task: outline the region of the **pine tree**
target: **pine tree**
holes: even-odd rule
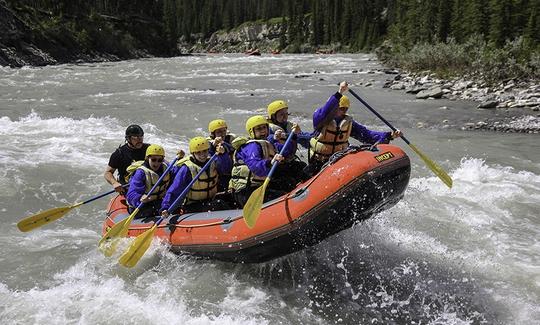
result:
[[[524,38],[528,44],[533,47],[537,47],[537,51],[540,51],[540,17],[539,19],[540,11],[540,2],[536,1],[532,1],[528,9],[529,14],[529,18],[524,32]]]
[[[489,20],[489,16],[488,11],[489,9],[487,0],[469,0],[466,4],[464,11],[463,31],[465,35],[469,36],[474,34],[486,36],[488,34]]]
[[[279,41],[279,49],[280,51],[286,48],[288,44],[287,43],[287,34],[288,24],[286,19],[284,15],[282,16],[281,25],[282,27],[280,36]]]
[[[533,1],[525,0],[514,0],[511,17],[511,21],[512,29],[511,31],[512,35],[512,39],[520,35],[523,35],[529,20],[529,12],[530,2],[538,2],[538,0],[531,0]]]
[[[439,0],[438,3],[437,19],[436,24],[437,31],[436,34],[436,39],[439,41],[446,42],[448,37],[450,34],[450,26],[452,18],[452,10],[453,0]]]
[[[345,43],[348,44],[350,43],[351,39],[352,18],[351,14],[352,10],[350,1],[344,1],[342,11],[340,23],[341,25],[340,36],[340,40]]]
[[[164,31],[167,40],[173,44],[176,40],[178,36],[177,30],[176,9],[176,0],[164,0],[163,5],[163,17]]]
[[[323,36],[324,28],[322,22],[322,15],[320,7],[321,7],[321,1],[315,0],[312,3],[312,7],[311,24],[313,32],[310,44],[316,46],[320,45],[323,41]]]
[[[511,15],[512,7],[511,0],[492,0],[492,12],[490,22],[489,40],[495,45],[499,47],[504,44],[505,40],[511,37]]]
[[[465,21],[464,16],[465,12],[464,11],[465,0],[454,0],[452,12],[451,25],[451,34],[454,39],[458,42],[464,41],[466,34],[464,26]]]

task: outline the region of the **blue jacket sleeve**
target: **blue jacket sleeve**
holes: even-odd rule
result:
[[[191,173],[188,167],[184,165],[184,166],[179,167],[177,172],[174,178],[173,182],[167,191],[163,199],[160,211],[168,210],[172,204],[178,197],[191,181],[192,179]]]
[[[226,148],[226,152],[222,154],[218,154],[216,161],[216,165],[218,174],[221,175],[230,175],[232,170],[233,164],[233,162],[231,156],[227,150]]]
[[[231,175],[233,164],[232,153],[234,153],[234,149],[231,144],[226,142],[221,143],[225,149],[225,153],[218,156],[217,161],[216,159],[217,165],[217,169],[219,174],[227,175]],[[211,144],[209,150],[209,156],[213,156],[217,149]]]
[[[130,206],[137,207],[141,203],[140,200],[143,194],[145,194],[146,188],[146,177],[144,171],[137,169],[130,179],[129,184],[129,189],[126,195],[126,199]]]
[[[170,176],[170,177],[173,181],[175,177],[178,172],[178,171],[180,168],[176,166],[173,166],[170,170],[169,172]]]
[[[314,130],[320,130],[325,123],[327,121],[334,118],[334,117],[339,105],[339,101],[342,96],[339,92],[334,93],[327,101],[324,106],[321,107],[316,110],[313,115],[313,126]]]
[[[222,145],[225,149],[227,151],[225,152],[230,154],[230,153],[234,152],[234,148],[233,148],[232,144],[225,142],[223,142]],[[209,148],[209,155],[212,156],[216,151],[216,147],[211,144]]]
[[[390,138],[391,132],[386,132],[369,130],[364,126],[360,124],[353,120],[352,127],[351,137],[363,143],[373,144],[377,142],[384,143],[388,143]]]
[[[252,173],[258,176],[267,176],[270,171],[271,167],[271,160],[263,158],[262,150],[257,143],[249,143],[242,148],[238,155],[245,163],[248,167]]]
[[[301,131],[297,136],[297,143],[301,145],[303,147],[307,149],[311,148],[310,147],[310,140],[313,136],[313,133],[305,132]]]

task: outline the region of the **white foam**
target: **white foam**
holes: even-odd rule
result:
[[[216,302],[212,302],[213,297],[208,297],[207,308],[192,309],[192,301],[189,290],[192,283],[198,281],[193,272],[199,272],[201,265],[184,263],[177,257],[165,251],[165,247],[154,242],[139,264],[133,269],[128,270],[118,265],[115,259],[107,259],[95,251],[86,254],[74,265],[56,274],[47,282],[41,281],[40,286],[25,290],[10,289],[5,283],[0,282],[0,301],[4,301],[0,314],[3,323],[45,324],[64,324],[68,323],[87,324],[116,324],[133,323],[156,324],[270,324],[268,312],[269,298],[262,290],[250,287],[244,288],[242,283],[235,281],[228,283],[228,293],[222,298],[218,297]],[[201,290],[219,291],[222,289],[210,286]],[[155,255],[160,258],[163,263],[156,265]],[[204,301],[196,303],[204,305]]]
[[[123,142],[125,126],[115,118],[105,117],[100,118],[92,117],[84,119],[75,119],[66,117],[44,118],[34,111],[27,116],[14,121],[7,117],[0,117],[0,135],[6,143],[0,149],[0,163],[9,167],[13,161],[17,161],[17,166],[25,166],[35,167],[41,164],[63,165],[68,167],[89,169],[95,171],[101,171],[106,164],[112,151],[110,145],[116,146]],[[177,140],[175,135],[166,134],[162,132],[153,124],[147,123],[142,125],[145,130],[145,140],[158,142],[171,152],[176,152],[179,146],[186,146],[186,143]]]
[[[111,153],[123,142],[125,127],[118,119],[109,117],[77,119],[65,117],[43,118],[34,111],[27,116],[12,121],[9,117],[0,117],[0,135],[5,143],[0,148],[0,163],[3,167],[0,180],[0,196],[22,199],[21,193],[31,188],[36,198],[54,202],[70,204],[78,197],[89,198],[88,192],[99,194],[105,184],[102,175]],[[146,123],[141,126],[145,129],[145,142],[162,144],[168,153],[175,153],[180,149],[187,153],[187,139],[162,132],[154,124]],[[85,189],[79,193],[66,193],[65,179],[60,178],[63,173],[69,179],[78,179],[78,183]],[[36,178],[37,173],[40,177]]]
[[[540,250],[536,249],[540,234],[538,202],[540,202],[540,176],[527,171],[517,171],[510,167],[486,164],[484,160],[475,158],[463,158],[458,168],[451,173],[454,183],[453,188],[449,189],[435,176],[420,178],[413,178],[403,200],[397,204],[395,208],[382,212],[380,218],[374,219],[379,226],[376,231],[383,237],[407,250],[427,255],[443,263],[454,264],[458,261],[463,261],[468,271],[481,274],[492,281],[499,283],[500,292],[517,301],[521,300],[522,292],[530,291],[540,270],[536,262],[540,260]],[[512,308],[516,317],[526,318],[532,317],[526,303],[520,303]],[[521,202],[517,208],[515,202]]]
[[[73,148],[78,147],[91,147],[97,143],[98,145],[102,142],[101,135],[106,139],[113,127],[118,127],[117,120],[110,118],[91,118],[78,120],[70,118],[61,117],[46,119],[40,117],[36,112],[32,112],[31,114],[14,121],[7,117],[0,117],[0,135],[5,139],[9,139],[8,143],[14,143],[17,145],[9,146],[0,148],[2,158],[8,157],[15,158],[23,163],[35,163],[53,160],[60,162],[65,159],[59,158],[71,158],[65,153],[75,153]],[[25,160],[26,155],[32,158]],[[100,138],[95,136],[100,134]]]

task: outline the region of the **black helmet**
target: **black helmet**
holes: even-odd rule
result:
[[[130,136],[143,136],[144,134],[144,132],[142,128],[138,125],[134,125],[136,124],[128,126],[125,132],[126,141]]]

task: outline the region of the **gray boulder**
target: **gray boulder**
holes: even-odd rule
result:
[[[442,97],[443,93],[442,89],[439,87],[435,87],[427,90],[423,90],[416,94],[416,98],[419,99],[435,98],[437,99]]]
[[[499,103],[497,100],[487,100],[489,101],[484,101],[480,103],[477,107],[479,109],[491,109],[496,108]]]

